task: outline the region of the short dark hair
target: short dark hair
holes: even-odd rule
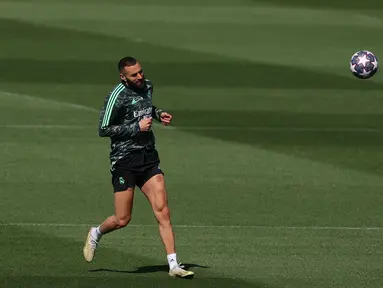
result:
[[[121,59],[118,64],[118,69],[120,73],[125,67],[133,66],[139,61],[133,57],[128,56]]]

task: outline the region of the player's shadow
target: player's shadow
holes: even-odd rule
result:
[[[151,273],[162,272],[166,272],[170,269],[168,265],[151,265],[149,266],[143,266],[139,267],[134,270],[120,270],[116,269],[100,268],[87,270],[90,272],[107,272],[118,273],[139,274]],[[191,269],[195,267],[200,268],[209,268],[211,267],[197,264],[193,264],[189,263],[190,264],[183,264],[185,267],[185,269]]]

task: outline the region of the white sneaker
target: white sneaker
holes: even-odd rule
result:
[[[172,269],[169,270],[169,275],[172,277],[177,277],[189,279],[194,277],[194,272],[182,269],[185,268],[185,267],[181,265],[181,263],[180,262],[177,266]]]
[[[85,244],[83,248],[83,253],[84,257],[87,262],[91,262],[93,260],[96,248],[97,248],[98,243],[97,239],[94,238],[91,233],[93,229],[97,229],[94,227],[92,227],[89,231],[87,236]]]

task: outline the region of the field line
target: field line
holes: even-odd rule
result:
[[[233,126],[170,126],[165,129],[179,129],[189,131],[199,131],[197,130],[206,131],[264,131],[289,132],[371,132],[373,133],[382,132],[383,130],[378,128],[358,127],[341,127],[337,128],[331,127],[293,127],[295,126],[287,127],[263,126],[244,127],[238,126],[237,127]]]
[[[173,126],[165,127],[157,123],[154,123],[155,127],[162,128],[169,131],[173,130],[196,131],[254,131],[265,132],[269,131],[280,132],[355,132],[374,133],[378,133],[383,132],[383,130],[375,128],[316,128],[294,127],[244,127],[222,126]],[[73,125],[51,124],[0,124],[0,128],[9,129],[93,129],[97,128],[97,123],[94,125]]]
[[[34,96],[27,94],[23,94],[11,92],[0,90],[0,97],[7,98],[17,98],[26,99],[43,102],[43,103],[57,105],[64,107],[80,110],[92,112],[97,112],[98,114],[99,110],[98,109],[83,105],[60,101],[49,99]]]
[[[264,126],[252,127],[228,126],[173,126],[165,127],[156,123],[156,127],[163,128],[166,130],[176,130],[180,129],[186,131],[257,131],[294,132],[368,132],[375,133],[382,132],[383,130],[379,128],[359,127],[341,127],[337,128],[331,127],[273,127]],[[15,97],[43,102],[48,104],[52,104],[74,109],[92,112],[99,113],[99,110],[95,108],[83,105],[43,98],[30,95],[10,92],[0,90],[0,97]],[[92,129],[96,126],[88,125],[67,125],[25,124],[0,124],[0,128],[25,129]]]
[[[97,125],[63,125],[57,124],[59,125],[43,124],[0,124],[0,128],[13,129],[92,129],[96,128],[97,130]]]
[[[383,230],[383,227],[366,227],[344,226],[274,226],[252,225],[188,225],[176,224],[172,226],[176,228],[180,228],[213,229],[254,229],[277,230],[344,230],[367,231],[379,231]],[[89,227],[94,226],[97,224],[83,223],[0,223],[0,227]],[[143,227],[158,227],[154,224],[129,224],[129,227],[134,227],[138,228]]]

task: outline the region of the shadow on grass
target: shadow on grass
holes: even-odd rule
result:
[[[89,272],[105,272],[124,273],[131,273],[136,274],[149,273],[164,272],[168,272],[170,266],[166,265],[151,265],[149,266],[141,266],[134,270],[122,270],[110,269],[102,268],[94,269],[90,269]],[[196,264],[183,264],[187,270],[192,270],[193,267],[204,268],[209,268],[208,266],[204,266]]]

